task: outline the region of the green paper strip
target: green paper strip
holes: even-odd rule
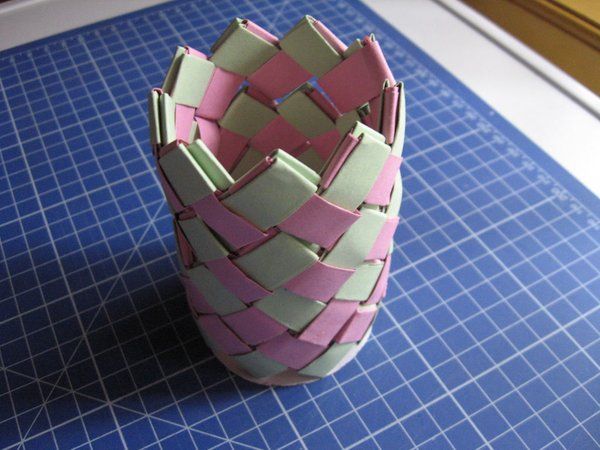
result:
[[[159,98],[158,91],[153,90],[149,93],[148,100],[149,121],[150,141],[152,146],[154,146],[161,143],[160,130]]]
[[[229,26],[222,36],[217,40],[212,49],[213,53],[211,61],[219,67],[229,71],[247,76],[252,74],[279,51],[277,47],[252,33],[246,29],[241,19],[236,19]]]
[[[307,246],[300,241],[284,233],[280,232],[274,237],[250,252],[238,258],[234,261],[242,270],[265,288],[271,290],[277,288],[312,265],[318,260],[318,256]]]
[[[178,268],[178,272],[183,273],[185,273],[186,268],[185,267],[183,263],[183,258],[181,254],[181,253],[178,252],[177,264]]]
[[[230,187],[234,182],[233,179],[202,140],[198,139],[193,142],[187,147],[189,152],[219,190],[224,191]]]
[[[228,256],[229,252],[219,241],[201,219],[196,217],[188,220],[181,220],[178,222],[183,232],[194,250],[197,257],[200,262],[204,262],[222,258]]]
[[[319,184],[321,178],[320,177],[317,172],[308,167],[303,163],[283,150],[279,149],[270,155],[274,158],[282,159],[284,161],[297,172],[315,185]]]
[[[359,115],[360,118],[361,116],[361,121],[366,117],[370,115],[371,113],[371,107],[369,103],[364,103],[364,104],[358,107],[356,111]]]
[[[277,117],[277,113],[263,104],[249,96],[244,92],[240,92],[232,102],[228,108],[224,116],[219,122],[221,126],[233,132],[248,138],[255,136],[260,130],[270,122]]]
[[[173,57],[162,86],[163,93],[164,92],[170,93],[172,89],[183,55],[185,55],[185,47],[178,46],[175,53]]]
[[[359,208],[361,211],[364,210],[371,210],[381,212],[382,210],[380,205],[369,204],[365,203]]]
[[[299,89],[285,99],[282,103],[278,105],[277,110],[284,119],[295,127],[304,135],[311,138],[321,135],[335,128],[334,122],[305,94],[304,90]]]
[[[342,57],[327,41],[317,30],[312,23],[316,20],[309,16],[304,16],[280,42],[281,48],[307,71],[318,77],[323,75],[335,66],[342,61]]]
[[[254,305],[272,318],[294,331],[299,332],[305,328],[326,306],[324,303],[296,295],[284,289],[276,289],[273,294],[258,301]]]
[[[164,93],[159,97],[159,102],[161,130],[161,144],[165,145],[176,140],[175,112],[176,106],[169,94]]]
[[[351,134],[355,137],[360,138],[361,135],[367,135],[374,139],[374,140],[378,142],[385,143],[385,138],[382,134],[360,122],[356,122],[352,130]]]
[[[236,297],[204,266],[198,266],[188,270],[188,275],[202,294],[209,305],[215,310],[218,315],[226,315],[241,311],[247,308],[245,304]]]
[[[402,200],[403,186],[401,177],[399,172],[395,178],[394,186],[386,213],[388,217],[393,217],[398,215],[400,210]]]
[[[310,147],[300,155],[296,158],[306,166],[316,172],[320,172],[322,169],[325,162],[320,156],[314,149],[315,148]]]
[[[397,156],[401,156],[403,149],[405,135],[406,115],[406,109],[404,87],[403,83],[399,81],[398,85],[399,91],[398,101],[397,116],[397,120],[396,124],[394,141],[391,148],[391,153]]]
[[[299,374],[321,378],[329,374],[349,352],[356,348],[357,344],[355,343],[348,343],[342,344],[334,343],[327,351],[307,366],[298,372]]]
[[[354,210],[364,201],[382,169],[390,152],[390,148],[382,142],[373,138],[371,132],[364,132],[360,142],[354,149],[348,157],[328,188],[321,194],[323,198],[337,205],[350,210]]]
[[[190,153],[182,143],[174,149],[159,159],[159,163],[170,183],[184,205],[189,205],[211,194],[217,189],[210,179],[194,159]]]
[[[279,152],[279,157],[275,157],[272,165],[239,190],[222,200],[223,204],[233,211],[242,216],[263,230],[279,224],[304,204],[317,191],[317,186],[308,180],[292,166],[286,162],[286,158],[282,158]]]
[[[355,39],[347,48],[344,52],[343,56],[344,60],[348,58],[357,51],[363,48],[363,44],[361,40],[359,39]]]
[[[176,104],[181,104],[192,107],[197,107],[203,98],[215,68],[214,64],[211,62],[193,55],[186,54],[182,56],[181,62],[171,91],[171,96]]]
[[[287,370],[287,367],[263,355],[259,350],[258,350],[242,355],[231,356],[242,368],[255,378],[263,378],[275,375]]]
[[[302,239],[298,239],[303,243],[312,251],[316,253],[318,253],[321,249],[320,245],[315,243],[312,243]]]
[[[381,92],[379,96],[379,109],[376,115],[378,119],[377,122],[372,125],[375,130],[382,130],[382,122],[384,113],[385,93],[386,89],[390,86],[390,82],[386,79],[383,83]],[[389,145],[388,141],[385,143]]]
[[[360,212],[361,216],[342,236],[326,256],[324,257],[323,262],[333,266],[344,268],[355,268],[363,263],[373,246],[387,218],[386,214],[367,208],[361,208]]]
[[[359,265],[355,272],[346,282],[335,295],[335,299],[355,301],[363,301],[368,299],[376,283],[383,268],[383,262],[370,262]]]
[[[264,154],[254,149],[249,148],[244,154],[231,173],[232,177],[236,180],[240,178],[248,172],[248,171],[265,158]]]
[[[356,123],[360,123],[360,116],[356,110],[351,110],[338,118],[336,122],[336,127],[342,136],[346,135],[356,124]]]
[[[194,120],[191,127],[188,142],[192,142],[198,139],[200,139],[200,134],[199,130],[198,123]]]

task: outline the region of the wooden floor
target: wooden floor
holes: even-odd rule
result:
[[[492,20],[529,46],[561,68],[597,94],[600,94],[600,2],[595,0],[464,0],[462,1],[474,8]]]

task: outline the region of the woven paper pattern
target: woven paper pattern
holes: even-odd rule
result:
[[[151,137],[158,173],[174,218],[174,227],[188,302],[206,342],[228,367],[245,378],[268,384],[293,384],[327,376],[351,358],[366,340],[386,290],[394,231],[397,226],[402,193],[399,171],[405,124],[403,84],[395,82],[375,37],[371,35],[346,46],[320,22],[307,15],[280,40],[249,20],[235,19],[213,46],[210,58],[191,47],[178,47],[162,87],[149,93],[149,109]]]

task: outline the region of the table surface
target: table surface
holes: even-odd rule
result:
[[[177,2],[0,53],[0,122],[10,124],[0,132],[0,447],[28,448],[213,448],[411,448],[599,448],[600,434],[600,201],[515,128],[415,46],[360,3],[341,1],[299,2]],[[405,192],[388,293],[372,337],[358,357],[336,375],[310,385],[274,390],[251,385],[224,370],[203,344],[188,313],[177,275],[170,216],[153,170],[147,135],[145,98],[149,87],[159,85],[175,45],[184,42],[205,51],[233,15],[245,16],[281,35],[305,12],[322,18],[345,41],[375,30],[396,76],[407,83],[408,124],[403,173]]]

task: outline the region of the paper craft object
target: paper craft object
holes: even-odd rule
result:
[[[178,47],[162,87],[152,90],[148,99],[151,139],[159,177],[174,218],[175,234],[189,306],[204,338],[219,359],[233,372],[256,383],[282,385],[308,382],[331,374],[355,355],[367,339],[386,290],[393,242],[402,195],[399,171],[405,126],[404,93],[402,83],[396,83],[373,34],[346,46],[322,23],[307,15],[280,40],[249,20],[235,19],[213,46],[211,57],[189,47]]]

